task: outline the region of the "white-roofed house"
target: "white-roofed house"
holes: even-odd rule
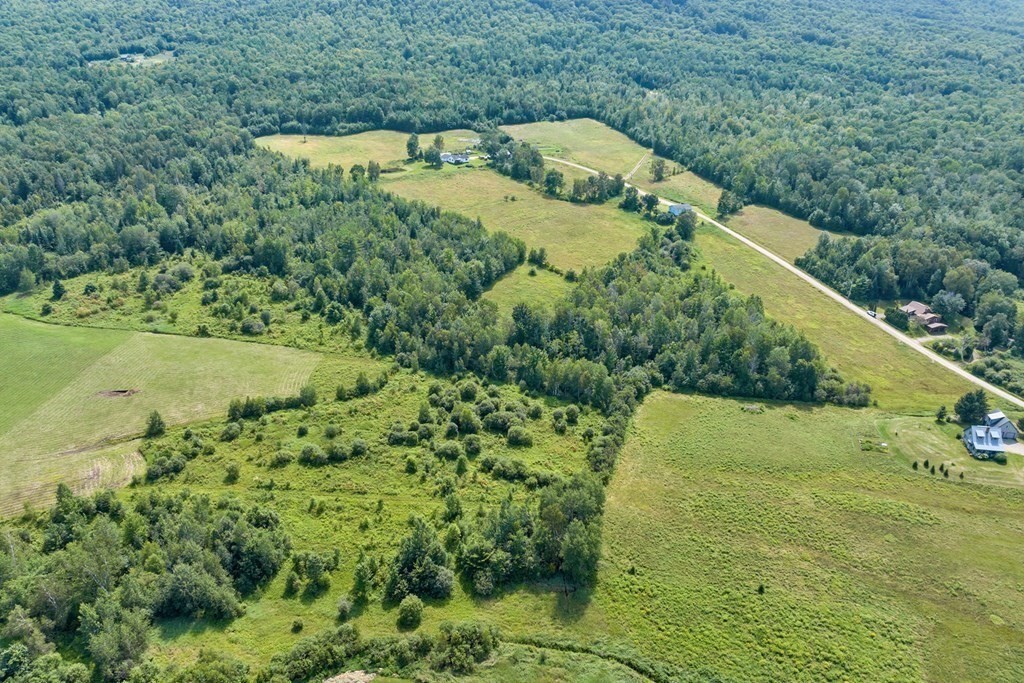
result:
[[[1019,436],[1019,430],[1007,416],[1001,411],[995,411],[986,415],[985,422],[986,426],[999,431],[1003,441],[1014,442]]]

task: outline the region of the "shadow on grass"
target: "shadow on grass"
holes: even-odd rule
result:
[[[186,617],[177,617],[170,619],[158,620],[157,625],[161,640],[172,641],[184,636],[193,635],[200,635],[210,633],[221,633],[232,623],[231,619],[222,620],[194,619]]]

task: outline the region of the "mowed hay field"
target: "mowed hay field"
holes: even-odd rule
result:
[[[25,503],[46,503],[60,480],[83,485],[109,475],[108,459],[131,462],[135,447],[117,448],[110,442],[140,435],[150,412],[157,409],[170,425],[224,413],[233,396],[292,394],[308,379],[321,357],[317,354],[285,348],[215,339],[198,339],[109,330],[51,326],[0,314],[0,375],[5,379],[0,388],[0,463],[5,475],[0,480],[0,515],[19,511]],[[103,393],[124,390],[134,392],[123,397]]]
[[[745,206],[739,213],[728,218],[726,222],[730,228],[772,251],[791,263],[814,247],[822,234],[830,234],[835,237],[843,236],[815,228],[806,221],[790,216],[770,208],[758,205]]]
[[[609,489],[604,533],[605,552],[595,603],[617,618],[637,649],[649,657],[670,661],[706,679],[758,681],[1024,681],[1024,567],[1017,552],[1024,540],[1024,491],[982,486],[953,479],[912,471],[905,458],[861,449],[861,438],[878,439],[874,411],[770,406],[761,414],[746,412],[738,401],[656,393],[640,409]]]
[[[544,154],[576,163],[613,175],[620,173],[625,176],[631,172],[650,150],[644,148],[625,135],[593,119],[575,119],[559,122],[541,122],[500,127],[516,140],[524,140],[538,146]]]
[[[290,157],[307,159],[313,167],[325,167],[330,164],[340,165],[347,171],[354,164],[366,165],[370,159],[379,162],[382,167],[387,167],[391,162],[404,163],[406,154],[405,142],[409,135],[394,131],[381,130],[346,136],[331,136],[275,135],[258,138],[257,144],[273,151],[280,152]]]
[[[347,171],[354,164],[366,165],[370,160],[377,161],[384,168],[401,166],[407,162],[406,143],[410,134],[391,130],[377,130],[347,136],[289,135],[273,135],[259,138],[256,144],[291,157],[308,159],[313,167],[325,167],[330,164],[340,165]],[[445,141],[445,148],[449,150],[461,150],[473,145],[479,138],[479,134],[465,128],[440,132]],[[424,133],[419,136],[421,148],[431,144],[436,133]]]
[[[544,247],[551,264],[567,270],[602,265],[621,253],[631,251],[646,227],[640,217],[620,211],[613,203],[602,205],[575,204],[545,197],[531,188],[485,168],[447,166],[437,171],[427,169],[388,179],[382,186],[404,197],[420,200],[474,218],[480,218],[487,229],[493,231],[504,231],[523,240],[529,248]]]
[[[941,404],[951,408],[960,396],[975,387],[968,381],[932,363],[928,359],[884,332],[861,320],[853,313],[806,282],[714,227],[702,226],[698,231],[696,241],[706,268],[715,270],[741,293],[759,295],[769,316],[793,325],[819,346],[828,363],[839,369],[846,379],[869,383],[881,408],[897,412],[932,414]]]

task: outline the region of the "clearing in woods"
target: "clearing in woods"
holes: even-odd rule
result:
[[[483,298],[492,301],[498,306],[502,319],[510,320],[513,306],[518,303],[524,302],[553,308],[553,304],[563,298],[571,286],[564,278],[547,270],[536,268],[528,264],[524,264],[500,280],[484,294]],[[531,269],[536,274],[530,275]]]
[[[1000,466],[968,460],[964,481],[955,466],[948,477],[910,468],[909,450],[935,422],[927,418],[905,419],[885,449],[878,426],[888,417],[876,411],[770,405],[749,413],[743,401],[656,393],[641,406],[609,487],[604,527],[605,552],[593,604],[614,614],[639,651],[651,658],[676,663],[711,680],[1021,680],[1024,675],[1024,592],[1010,588],[1024,584],[1024,569],[1016,551],[1024,542],[1024,490],[976,485],[980,473]],[[931,455],[935,466],[964,450],[950,438]]]
[[[131,470],[136,444],[113,445],[142,433],[148,413],[157,409],[170,425],[225,413],[230,398],[248,395],[292,395],[307,381],[321,357],[317,354],[288,348],[215,339],[200,339],[101,329],[60,327],[0,314],[0,375],[6,380],[0,384],[0,468],[5,474],[0,480],[0,515],[19,511],[25,503],[47,503],[59,481],[86,487],[92,482],[118,480],[125,467]],[[131,395],[115,396],[103,393],[126,390]]]

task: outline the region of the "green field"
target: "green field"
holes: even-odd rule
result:
[[[111,470],[133,460],[134,444],[118,447],[110,442],[128,440],[141,433],[149,411],[159,410],[168,423],[177,424],[224,413],[231,397],[250,394],[293,394],[310,376],[321,357],[315,354],[281,347],[242,343],[217,339],[197,339],[108,330],[61,327],[32,322],[8,315],[0,315],[0,375],[6,379],[0,386],[0,455],[5,476],[0,481],[0,515],[19,511],[25,503],[45,503],[59,480],[78,485],[109,479]],[[131,396],[110,396],[103,392],[134,390]]]
[[[503,130],[517,140],[524,140],[538,146],[546,156],[552,156],[606,172],[610,175],[620,173],[624,175],[629,174],[650,150],[642,147],[625,135],[592,119],[575,119],[561,122],[548,122],[503,126]]]
[[[194,459],[176,480],[156,483],[164,492],[186,488],[218,497],[227,494],[252,502],[270,503],[281,516],[296,550],[325,551],[337,546],[342,552],[341,568],[332,575],[330,590],[314,599],[284,597],[286,572],[282,571],[262,593],[249,601],[245,615],[227,625],[204,622],[172,621],[159,629],[158,660],[189,661],[202,647],[222,650],[253,664],[263,662],[301,638],[334,625],[337,600],[351,590],[355,562],[362,551],[387,560],[399,543],[411,514],[434,518],[443,506],[436,483],[454,472],[454,464],[437,458],[426,446],[388,446],[382,436],[393,422],[413,422],[434,378],[402,371],[392,376],[383,392],[341,403],[327,398],[309,410],[286,411],[269,415],[265,420],[247,422],[242,437],[230,444],[216,441],[224,423],[192,424],[191,431],[205,440],[216,442],[216,453]],[[443,620],[482,619],[500,625],[509,638],[564,631],[555,615],[560,606],[561,582],[534,585],[495,599],[472,598],[458,582],[451,600],[428,601],[421,630],[432,633]],[[549,400],[540,419],[527,423],[535,446],[512,450],[501,437],[483,434],[483,453],[520,459],[529,466],[568,475],[584,467],[585,449],[581,431],[599,425],[600,416],[585,410],[578,425],[561,436],[552,429],[551,410],[559,404]],[[365,440],[371,446],[368,455],[335,465],[311,467],[294,462],[282,467],[268,466],[269,458],[280,450],[296,453],[307,443],[325,446],[332,441],[324,434],[329,423],[341,426],[337,441]],[[456,490],[468,517],[481,507],[495,505],[507,494],[521,500],[527,491],[479,471],[478,455],[465,475],[457,478]],[[378,597],[359,611],[354,623],[368,636],[395,634],[395,606],[382,607]],[[232,461],[241,464],[241,476],[237,484],[224,484],[225,467]],[[153,450],[180,442],[179,429],[153,445]],[[516,400],[520,392],[507,386],[499,391],[502,398]],[[327,509],[319,514],[310,512],[310,500],[323,501]],[[290,626],[297,617],[306,625],[302,634],[292,634]],[[405,472],[408,456],[418,463],[416,474]],[[309,428],[306,437],[296,436],[301,424]],[[592,680],[622,680],[616,675]]]
[[[923,356],[884,332],[862,321],[852,312],[776,264],[712,226],[698,229],[696,242],[708,269],[714,269],[741,292],[758,295],[763,300],[766,312],[777,319],[794,325],[821,349],[827,361],[842,372],[845,379],[870,383],[880,407],[892,411],[925,414],[933,413],[942,403],[950,408],[961,395],[972,389],[973,385],[954,374],[933,364]]]
[[[803,255],[816,245],[821,235],[828,232],[813,227],[806,221],[789,216],[779,211],[759,205],[749,205],[726,221],[729,227],[758,243],[792,263],[798,257]],[[837,237],[836,233],[828,233]]]
[[[423,170],[387,179],[383,186],[402,196],[427,202],[472,218],[480,218],[489,230],[506,232],[523,240],[529,248],[545,247],[550,263],[563,269],[577,269],[604,264],[620,253],[631,251],[645,228],[643,221],[637,216],[620,211],[611,203],[604,205],[575,204],[543,196],[531,188],[484,168],[456,168],[448,166],[440,171]]]
[[[1021,636],[1024,574],[1017,549],[1024,543],[1024,491],[971,485],[983,463],[969,463],[964,481],[912,471],[905,451],[928,429],[927,419],[904,421],[889,454],[863,449],[865,441],[879,441],[878,412],[772,406],[760,414],[744,412],[742,402],[655,393],[641,408],[609,489],[603,570],[594,603],[615,615],[641,652],[723,680],[864,681],[938,680],[1019,681],[1024,675],[1024,640]],[[931,453],[933,464],[959,449],[950,438],[949,449]]]
[[[340,165],[347,170],[354,164],[366,165],[370,160],[377,161],[384,169],[401,167],[407,162],[406,149],[407,133],[385,130],[376,130],[347,136],[289,135],[273,135],[260,138],[257,142],[265,148],[282,153],[287,156],[308,159],[313,167],[324,167],[330,164]],[[441,132],[447,150],[460,150],[473,146],[480,136],[472,130],[457,129]],[[435,133],[419,135],[421,147],[427,147],[432,141]]]
[[[510,319],[512,308],[518,303],[523,302],[542,305],[550,308],[568,292],[571,284],[562,277],[547,270],[535,268],[527,264],[516,269],[494,284],[491,289],[484,294],[484,299],[492,301],[498,306],[501,316],[506,319]],[[530,275],[531,269],[536,274]]]
[[[377,161],[384,167],[403,164],[406,160],[406,152],[405,143],[408,135],[393,131],[381,130],[346,136],[330,136],[274,135],[260,138],[257,143],[270,150],[280,152],[288,156],[308,159],[313,167],[324,167],[330,164],[340,165],[347,170],[354,164],[366,165],[369,160]]]

